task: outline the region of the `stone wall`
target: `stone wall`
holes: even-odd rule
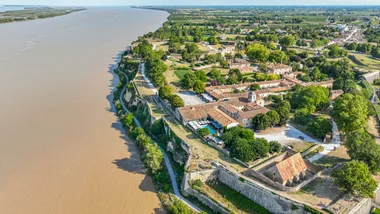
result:
[[[374,202],[379,205],[380,205],[380,184],[377,190],[376,189],[375,195]]]
[[[372,84],[374,80],[380,78],[380,71],[376,71],[376,72],[369,73],[362,76],[368,81],[368,82]]]
[[[218,171],[218,177],[219,181],[230,187],[234,189],[256,203],[260,205],[268,210],[273,213],[277,214],[301,214],[306,213],[303,208],[303,205],[283,197],[271,192],[270,191],[251,182],[246,181],[236,174],[220,168]],[[298,205],[299,209],[295,210],[291,208]]]
[[[185,169],[188,169],[189,165],[190,167],[191,157],[192,153],[191,152],[190,146],[184,141],[176,135],[170,127],[167,122],[164,118],[161,118],[164,126],[164,129],[166,137],[168,138],[171,143],[168,143],[169,146],[169,144],[174,148],[168,150],[173,153],[173,157],[174,156],[176,155],[174,153],[180,149],[181,150],[185,152],[186,154],[185,160],[178,162],[177,160],[177,162],[181,164],[185,164]]]
[[[359,202],[357,206],[350,210],[347,214],[370,214],[372,210],[372,199],[366,198]]]

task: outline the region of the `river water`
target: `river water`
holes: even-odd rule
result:
[[[162,207],[154,189],[151,178],[146,176],[136,146],[125,138],[110,103],[112,89],[115,79],[109,71],[115,63],[120,52],[140,35],[156,29],[165,21],[168,15],[166,12],[125,8],[90,8],[89,10],[73,13],[69,15],[47,19],[5,24],[0,24],[0,213],[15,214],[52,213],[56,214],[65,213],[153,213],[162,212]]]

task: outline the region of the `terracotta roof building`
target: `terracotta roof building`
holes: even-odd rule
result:
[[[279,183],[283,185],[287,185],[289,186],[295,182],[299,182],[300,180],[305,178],[307,169],[306,163],[305,162],[300,154],[301,153],[297,153],[276,164],[270,168],[265,172],[265,175],[272,180]]]
[[[269,64],[268,67],[268,73],[276,74],[278,75],[282,75],[287,74],[292,72],[292,67],[287,65],[281,64]]]

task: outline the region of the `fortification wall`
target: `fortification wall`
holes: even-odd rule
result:
[[[218,169],[218,177],[219,181],[230,187],[234,189],[245,196],[268,210],[273,213],[284,214],[301,214],[306,213],[303,208],[303,205],[292,201],[288,199],[271,192],[253,183],[245,181],[237,175],[228,171],[223,169]],[[300,207],[298,209],[294,209],[294,206]]]
[[[377,79],[380,78],[380,71],[376,71],[376,72],[369,73],[362,76],[366,79],[366,80],[372,84],[376,78]]]

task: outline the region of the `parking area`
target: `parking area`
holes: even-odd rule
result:
[[[196,93],[189,91],[185,92],[181,92],[177,93],[183,100],[185,104],[185,106],[190,105],[204,104],[205,102],[200,99],[200,97],[198,97]]]
[[[297,141],[302,141],[316,143],[322,143],[318,141],[305,134],[299,130],[288,124],[284,127],[278,127],[270,128],[264,131],[257,133],[255,133],[255,137],[260,138],[264,138],[269,141],[277,141],[283,145],[286,145],[293,142]],[[300,137],[305,139],[301,140]]]

